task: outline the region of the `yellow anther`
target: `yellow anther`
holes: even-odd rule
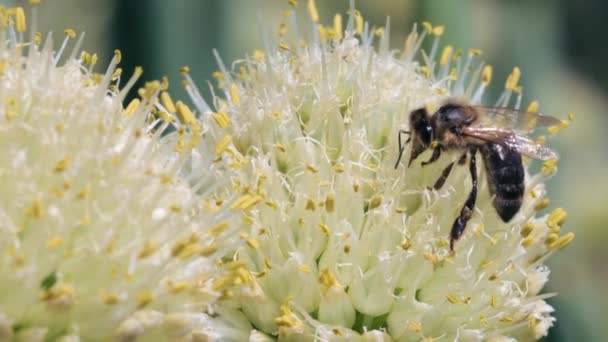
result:
[[[162,91],[166,91],[169,87],[169,81],[167,77],[165,76],[163,76],[161,80],[159,89]]]
[[[332,287],[339,287],[340,285],[337,280],[336,276],[330,271],[328,267],[324,267],[320,272],[318,278],[318,282],[323,286],[325,290],[327,290]]]
[[[536,100],[535,100],[531,102],[530,103],[527,108],[527,112],[532,113],[537,113],[538,111],[539,106],[539,102]]]
[[[404,238],[401,242],[400,245],[401,248],[405,250],[408,250],[412,245],[411,240],[407,239]]]
[[[445,31],[445,27],[443,26],[437,26],[432,29],[432,34],[436,36],[441,36]]]
[[[143,68],[140,66],[136,66],[134,72],[134,77],[138,78],[139,77],[143,74]]]
[[[484,86],[488,86],[492,80],[492,67],[491,65],[487,65],[483,67],[483,71],[481,73],[481,82]]]
[[[370,200],[369,210],[371,210],[376,208],[380,206],[382,202],[382,197],[379,195],[374,195]]]
[[[112,79],[113,81],[118,79],[122,74],[122,70],[121,68],[117,68],[113,73],[111,77],[111,81]]]
[[[335,197],[333,194],[329,194],[326,198],[325,203],[325,208],[328,213],[330,213],[334,212],[335,208]]]
[[[360,12],[355,10],[355,27],[356,33],[361,34],[362,34],[364,26],[364,21],[362,16]]]
[[[250,208],[264,199],[260,196],[247,194],[242,196],[233,203],[230,207],[230,209],[239,209],[246,210]]]
[[[161,93],[160,98],[162,104],[167,111],[171,113],[175,113],[176,112],[176,108],[172,99],[171,98],[170,94],[165,91]]]
[[[17,32],[25,32],[27,28],[26,22],[26,18],[25,13],[22,7],[15,7],[14,10],[15,20],[15,24]]]
[[[440,60],[440,64],[441,66],[446,65],[449,61],[452,54],[453,50],[452,46],[448,45],[443,50]]]
[[[482,55],[482,50],[480,49],[475,48],[471,48],[470,50],[469,48],[469,54],[476,56]]]
[[[60,160],[55,164],[54,170],[56,173],[60,173],[65,171],[69,166],[71,161],[71,157],[69,156],[67,156]]]
[[[175,106],[177,115],[181,122],[185,124],[195,124],[196,122],[196,118],[194,114],[186,104],[185,104],[181,101],[177,101],[176,105]]]
[[[189,73],[190,72],[190,68],[187,66],[182,66],[179,70],[179,71],[181,75],[185,75]]]
[[[136,98],[135,98],[128,104],[127,108],[123,111],[123,115],[128,116],[129,116],[133,115],[139,106],[140,104],[140,100]]]
[[[184,281],[180,282],[176,282],[171,280],[167,280],[167,285],[169,289],[172,293],[178,293],[188,289],[189,288],[189,284],[188,283]]]
[[[298,2],[297,0],[288,0],[289,5],[293,6],[297,6]]]
[[[337,39],[342,39],[343,35],[342,22],[342,17],[340,14],[336,14],[334,17],[333,22],[333,30],[335,34]]]
[[[42,33],[40,32],[36,32],[34,35],[34,42],[36,45],[40,45],[42,42]]]
[[[548,248],[552,249],[556,246],[554,245],[559,239],[559,235],[556,233],[550,233],[545,240],[545,244]]]
[[[557,160],[548,160],[544,162],[543,163],[541,167],[541,172],[544,176],[548,176],[553,174],[556,172],[557,166]]]
[[[517,91],[518,89],[518,83],[521,75],[521,71],[518,67],[514,67],[514,68],[511,74],[509,75],[505,84],[505,88],[508,90]]]
[[[320,229],[324,234],[324,235],[329,236],[331,232],[330,227],[323,223],[321,223],[317,225]]]
[[[234,83],[232,83],[230,89],[230,93],[233,105],[239,105],[240,101],[239,91],[238,86]]]
[[[86,186],[76,194],[76,197],[79,199],[85,199],[89,197],[91,192],[91,190],[90,186]]]
[[[527,248],[533,245],[536,241],[536,239],[531,235],[530,235],[523,239],[522,238],[521,245],[526,248]]]
[[[486,268],[492,265],[493,263],[493,261],[491,260],[486,260],[484,261],[480,264],[481,269],[482,268]]]
[[[449,75],[450,80],[454,81],[458,79],[458,73],[456,68],[455,67],[451,69]]]
[[[140,309],[144,307],[155,299],[152,293],[144,290],[139,292],[136,296],[138,305],[136,306]]]
[[[62,245],[64,240],[61,236],[53,236],[47,240],[47,247],[51,250],[53,250]]]
[[[260,50],[255,50],[253,55],[254,59],[258,62],[262,62],[264,60],[265,56],[264,52]]]
[[[505,323],[510,323],[514,322],[515,319],[513,317],[509,316],[505,316],[499,319],[501,320],[498,321]]]
[[[318,22],[319,20],[319,16],[315,1],[313,0],[308,0],[308,2],[307,4],[310,17],[313,22]]]
[[[555,208],[549,215],[546,221],[547,226],[552,230],[555,232],[559,232],[560,229],[562,224],[566,221],[567,217],[567,213],[564,209],[560,208]]]
[[[217,125],[221,128],[225,128],[229,127],[231,123],[230,118],[225,112],[221,111],[220,112],[214,113],[213,112],[212,116]]]
[[[374,35],[376,35],[378,37],[382,37],[384,34],[384,29],[383,27],[379,27],[374,30]]]
[[[217,142],[215,149],[215,154],[219,156],[220,155],[225,151],[232,142],[232,136],[230,135],[226,135]]]
[[[536,317],[532,316],[529,316],[528,321],[528,326],[530,329],[534,329],[536,327],[539,322],[539,321]]]
[[[208,257],[214,254],[218,251],[218,247],[216,245],[212,244],[212,245],[204,247],[201,247],[199,254],[202,256],[207,257]]]
[[[422,330],[422,324],[418,322],[414,321],[408,321],[407,326],[408,330],[415,332],[421,332]]]
[[[339,163],[337,164],[335,164],[332,168],[334,172],[339,173],[343,173],[345,170],[345,168],[343,164]]]
[[[25,215],[32,218],[41,218],[44,214],[44,210],[42,202],[40,199],[35,199],[29,207],[25,209]]]
[[[527,237],[534,231],[535,227],[532,223],[526,223],[522,228],[520,232],[520,235],[525,238],[526,237]]]
[[[496,295],[492,295],[490,299],[490,304],[492,308],[497,308],[498,306],[498,297],[497,299]]]
[[[575,113],[570,112],[569,114],[568,112],[568,119],[571,121],[575,120],[576,116]]]
[[[310,198],[308,198],[307,201],[305,208],[305,210],[309,210],[312,211],[316,210],[316,204],[314,200]]]
[[[309,172],[314,173],[318,173],[319,171],[319,169],[314,166],[310,164],[307,164],[306,168]]]
[[[119,298],[118,294],[114,293],[104,293],[100,295],[102,302],[108,305],[113,305],[118,303],[119,302]]]
[[[97,53],[93,53],[91,56],[90,65],[96,65],[97,61],[98,61],[98,57]]]
[[[73,297],[74,291],[73,287],[69,284],[65,283],[59,283],[49,289],[44,291],[38,296],[41,301],[52,301],[61,298],[71,300]]]
[[[307,265],[299,265],[298,268],[299,271],[306,274],[310,274],[311,272],[311,268]]]
[[[224,222],[222,222],[213,227],[208,230],[208,234],[211,235],[218,236],[223,232],[225,231],[228,226],[228,224]]]
[[[91,224],[91,218],[89,216],[85,215],[86,216],[81,217],[78,223],[79,223],[79,225],[85,226]]]
[[[286,23],[285,22],[281,22],[279,26],[279,29],[278,33],[280,37],[282,37],[286,35],[288,31],[288,28]]]
[[[556,241],[557,246],[555,246],[559,249],[561,249],[565,247],[570,244],[570,242],[574,239],[575,235],[573,232],[568,232],[568,233],[559,238],[557,242]]]
[[[138,254],[138,258],[141,259],[145,258],[153,254],[158,248],[158,246],[153,242],[149,240],[144,241],[144,245]]]
[[[428,32],[426,33],[431,33],[433,32],[433,28],[431,23],[427,21],[424,21],[422,24],[423,28]]]
[[[447,297],[447,299],[450,303],[454,304],[458,304],[460,302],[457,296],[453,294],[449,294]]]
[[[558,133],[561,129],[561,127],[557,125],[556,126],[552,126],[547,128],[547,131],[550,133],[548,134],[554,135]]]
[[[64,32],[68,37],[73,39],[74,38],[76,37],[76,31],[74,29],[68,28],[64,30]]]
[[[425,78],[429,78],[430,76],[430,72],[427,66],[422,66],[420,69],[421,72]]]
[[[252,248],[255,249],[259,248],[260,245],[258,240],[254,238],[253,238],[246,240],[247,245]]]
[[[544,197],[534,206],[534,210],[537,211],[543,210],[544,209],[549,206],[550,202],[549,198],[545,197]]]

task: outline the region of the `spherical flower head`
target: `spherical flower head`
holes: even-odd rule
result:
[[[522,207],[512,220],[505,224],[494,209],[484,168],[479,164],[480,179],[477,203],[463,236],[455,243],[455,252],[450,251],[449,232],[471,190],[470,168],[457,165],[438,191],[431,188],[449,162],[457,161],[463,151],[448,151],[435,163],[422,167],[419,162],[429,159],[430,151],[423,152],[409,168],[405,162],[395,167],[399,149],[397,130],[407,129],[409,112],[424,107],[436,108],[445,98],[456,97],[479,105],[492,76],[491,68],[480,63],[479,50],[457,51],[448,46],[439,54],[439,40],[444,28],[425,23],[421,31],[414,27],[401,52],[388,49],[389,26],[373,29],[356,10],[350,9],[344,30],[341,16],[336,16],[332,27],[319,24],[315,1],[307,1],[309,15],[305,31],[298,26],[301,17],[289,10],[275,39],[264,35],[265,49],[237,62],[230,72],[218,58],[221,70],[216,73],[221,93],[208,106],[186,74],[186,85],[208,131],[198,148],[201,156],[213,155],[218,162],[212,168],[232,171],[230,187],[211,194],[215,198],[236,193],[248,199],[255,198],[257,204],[247,209],[251,229],[241,233],[248,241],[233,257],[245,264],[248,277],[232,301],[223,303],[224,312],[205,324],[208,329],[224,332],[216,340],[352,340],[358,337],[372,341],[414,341],[440,339],[465,341],[535,339],[545,335],[553,322],[552,309],[544,300],[552,294],[539,294],[550,273],[544,260],[571,241],[572,234],[558,235],[566,213],[560,209],[539,217],[535,213],[548,205],[542,181],[555,171],[555,161],[544,163],[541,172],[532,176],[526,163],[525,192]],[[495,105],[519,109],[523,102],[517,67],[506,82],[506,89]],[[434,43],[429,53],[420,51],[422,40],[430,36]],[[538,104],[533,101],[528,111],[536,111]],[[411,148],[409,143],[404,151],[407,160]]]
[[[224,214],[231,209],[217,204],[213,213],[203,213],[203,200],[195,194],[188,175],[190,155],[199,127],[188,117],[189,109],[183,104],[172,108],[169,94],[157,95],[167,86],[162,82],[151,82],[139,91],[140,97],[123,109],[122,100],[140,74],[140,68],[123,87],[117,64],[121,56],[117,52],[104,75],[92,73],[97,56],[79,52],[80,38],[70,54],[65,50],[72,44],[73,30],[68,30],[59,51],[54,51],[50,33],[41,46],[41,35],[35,34],[30,42],[25,40],[25,16],[21,8],[0,9],[0,176],[3,180],[0,195],[0,341],[13,338],[27,341],[67,339],[98,340],[131,340],[165,324],[181,320],[173,316],[180,312],[201,312],[225,294],[233,282],[233,272],[218,264],[216,257],[235,247],[234,241],[226,235],[231,218]],[[179,134],[180,139],[166,139],[161,135],[171,125]],[[214,184],[215,174],[196,176],[201,185]],[[191,332],[182,324],[180,333],[186,335]]]

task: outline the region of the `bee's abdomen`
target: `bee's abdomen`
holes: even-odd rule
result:
[[[518,152],[504,146],[496,144],[488,144],[482,149],[489,187],[491,194],[495,196],[493,202],[494,207],[503,221],[508,222],[520,209],[525,188],[524,183],[524,173],[521,156]]]

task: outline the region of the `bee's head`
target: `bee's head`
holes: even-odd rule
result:
[[[434,138],[434,130],[427,111],[424,107],[411,112],[409,119],[410,130],[413,136],[411,156],[408,165],[411,165],[412,161],[429,147]]]
[[[434,133],[433,128],[430,121],[427,110],[425,108],[421,108],[411,112],[409,120],[411,130],[414,136],[414,141],[418,140],[420,144],[424,146],[425,148],[429,146],[434,138]]]

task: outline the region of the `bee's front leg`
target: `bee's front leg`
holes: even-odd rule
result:
[[[460,238],[463,233],[468,221],[472,216],[476,201],[478,180],[476,162],[476,148],[470,148],[471,157],[469,166],[472,180],[472,189],[464,205],[458,218],[454,221],[450,235],[450,250],[454,252],[454,242]]]
[[[402,157],[405,149],[404,145],[408,143],[410,142],[411,138],[411,132],[403,130],[399,130],[398,134],[398,138],[399,152],[398,158],[395,164],[395,169],[397,168]],[[408,139],[406,140],[405,144],[403,144],[401,138],[403,134],[407,134],[408,135]]]
[[[433,149],[433,153],[431,157],[428,161],[424,162],[421,163],[422,166],[425,166],[434,162],[440,157],[441,153],[441,147],[442,146],[438,145]]]
[[[452,162],[443,170],[441,175],[434,184],[433,189],[438,190],[443,186],[452,169],[454,165],[454,162]],[[465,153],[459,158],[458,163],[459,165],[463,165],[466,161],[466,159],[467,153]]]

